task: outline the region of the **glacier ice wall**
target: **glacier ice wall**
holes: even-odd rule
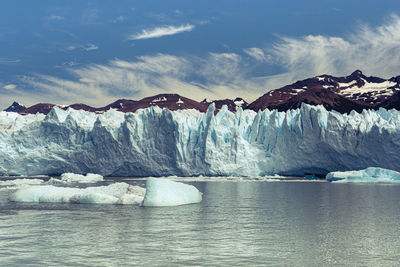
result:
[[[23,116],[14,113],[0,112],[0,175],[11,175],[60,174],[65,172],[84,173],[91,172],[114,176],[157,176],[176,175],[181,176],[204,175],[222,176],[229,175],[251,176],[277,174],[288,174],[301,175],[306,171],[325,172],[343,170],[363,169],[372,166],[386,168],[400,171],[400,112],[395,110],[364,111],[360,113],[353,112],[348,115],[327,111],[321,106],[303,105],[300,109],[281,112],[267,110],[256,112],[240,109],[235,113],[229,112],[225,106],[215,116],[212,104],[206,113],[190,110],[172,111],[155,107],[139,110],[134,113],[123,113],[111,110],[103,114],[98,114],[70,109],[65,111],[56,107],[46,116],[40,114]]]

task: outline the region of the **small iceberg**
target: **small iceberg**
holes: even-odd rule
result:
[[[154,178],[149,178],[146,183],[146,189],[138,186],[130,185],[126,183],[116,183],[106,186],[101,186],[82,188],[64,187],[52,185],[39,185],[23,187],[12,194],[10,200],[14,202],[51,203],[103,204],[121,204],[149,206],[174,206],[201,202],[202,198],[202,193],[197,190],[194,186],[189,185],[164,179]]]
[[[143,199],[145,193],[145,189],[137,186],[133,186],[125,183],[117,183],[106,186],[91,187],[83,188],[61,187],[50,185],[26,187],[18,190],[11,196],[10,200],[16,202],[51,203],[70,203],[93,204],[140,204]]]
[[[328,173],[325,180],[332,182],[336,181],[349,182],[400,182],[400,172],[392,170],[374,167],[370,167],[362,170],[355,171],[333,172]]]
[[[103,181],[103,176],[99,175],[100,174],[87,173],[86,176],[84,175],[72,173],[63,173],[60,177],[60,179],[52,178],[48,181],[49,184],[58,185],[68,184],[75,183],[96,183],[102,181]]]
[[[145,206],[174,206],[187,204],[198,203],[202,201],[202,194],[196,187],[178,182],[173,181],[165,179],[155,178],[148,178],[146,184],[146,193],[143,200],[142,205]]]

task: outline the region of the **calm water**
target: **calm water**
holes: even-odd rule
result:
[[[392,266],[400,264],[400,185],[335,184],[320,182],[197,182],[193,184],[204,193],[203,203],[176,207],[148,208],[132,206],[65,204],[34,204],[10,203],[7,198],[12,191],[0,191],[0,266],[19,266],[23,265],[38,266],[114,266],[133,265],[144,266],[187,265],[210,266],[255,265],[319,266],[342,265]],[[131,185],[145,182],[130,180]]]

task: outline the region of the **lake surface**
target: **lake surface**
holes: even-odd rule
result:
[[[7,201],[12,190],[0,190],[0,266],[122,266],[126,265],[149,266],[240,266],[329,266],[333,265],[370,266],[397,266],[400,261],[400,185],[342,184],[298,181],[284,182],[253,181],[249,182],[217,181],[191,182],[204,194],[202,203],[175,207],[149,208],[125,205],[44,204],[30,203],[14,203]],[[129,184],[144,185],[144,180],[124,180]]]

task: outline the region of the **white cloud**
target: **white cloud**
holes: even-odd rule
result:
[[[113,23],[117,23],[120,22],[127,20],[127,17],[125,16],[119,15],[121,16],[116,17],[113,21]]]
[[[87,44],[83,49],[87,51],[90,51],[99,49],[99,47],[97,45],[93,44]]]
[[[383,25],[373,28],[364,25],[360,27],[354,32],[344,37],[334,36],[310,35],[299,38],[283,37],[280,42],[273,47],[270,52],[273,57],[274,63],[286,67],[287,73],[274,77],[270,82],[271,85],[280,85],[300,79],[321,74],[343,75],[347,75],[356,69],[360,69],[369,75],[379,76],[388,78],[400,74],[400,18],[393,14]]]
[[[48,17],[49,20],[53,20],[58,21],[64,20],[64,17],[57,15],[52,15]]]
[[[243,49],[244,52],[248,55],[256,60],[261,62],[265,62],[269,60],[270,60],[271,55],[266,55],[262,49],[256,47],[252,47],[252,48]]]
[[[16,89],[16,85],[14,84],[6,84],[8,85],[4,85],[3,88],[7,90],[12,90]]]
[[[78,48],[74,45],[70,45],[65,48],[67,51],[72,51]]]
[[[21,62],[21,59],[4,58],[0,58],[0,64],[5,64],[5,65],[18,63]]]
[[[137,40],[144,39],[157,38],[165,36],[179,34],[179,33],[188,32],[192,31],[195,27],[196,26],[189,24],[185,24],[187,25],[175,26],[167,26],[157,27],[150,29],[143,29],[141,33],[135,34],[128,37],[129,40]]]
[[[20,80],[29,86],[35,88],[34,93],[25,93],[25,97],[18,100],[33,104],[31,97],[35,100],[64,104],[81,102],[96,106],[108,104],[118,98],[129,98],[136,99],[160,93],[176,93],[200,101],[205,98],[216,99],[233,98],[239,96],[253,100],[261,94],[265,85],[265,79],[250,77],[242,63],[242,59],[239,55],[232,53],[210,53],[204,58],[192,56],[188,58],[164,54],[158,54],[150,56],[142,56],[133,61],[128,61],[116,59],[104,65],[94,64],[82,66],[75,66],[68,69],[73,79],[63,79],[47,75],[38,75]]]

